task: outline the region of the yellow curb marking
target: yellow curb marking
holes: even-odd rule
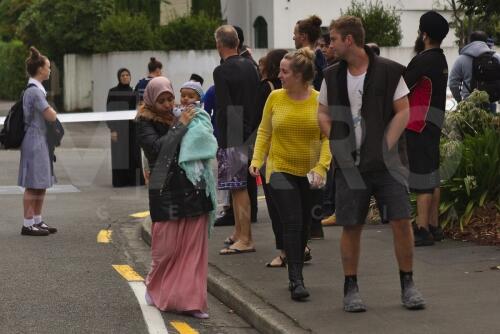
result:
[[[141,276],[136,272],[134,270],[131,266],[127,265],[112,265],[115,270],[124,278],[128,281],[131,282],[140,282],[144,281],[143,277]]]
[[[258,200],[262,200],[265,199],[265,196],[258,196],[257,198]]]
[[[150,211],[145,211],[141,212],[138,212],[130,215],[130,217],[135,218],[145,218],[150,215]]]
[[[194,329],[187,324],[188,323],[177,321],[172,321],[171,324],[179,333],[180,334],[199,334],[199,332]]]
[[[111,241],[112,234],[112,230],[102,230],[98,233],[97,238],[97,242],[100,243],[110,243]]]

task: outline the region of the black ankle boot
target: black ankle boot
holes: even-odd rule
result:
[[[288,263],[289,278],[290,282],[289,285],[289,289],[291,293],[291,298],[298,301],[303,299],[309,297],[309,294],[304,285],[302,275],[302,264],[292,263]]]
[[[306,289],[302,280],[297,280],[293,281],[289,281],[289,289],[291,293],[291,298],[294,300],[299,301],[309,297],[309,293]]]

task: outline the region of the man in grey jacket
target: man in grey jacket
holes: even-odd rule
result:
[[[473,68],[473,59],[486,52],[492,52],[486,42],[488,37],[486,33],[482,31],[475,31],[470,36],[470,43],[463,47],[460,51],[460,55],[455,62],[449,75],[449,87],[456,101],[459,102],[469,96],[471,92],[469,90],[471,83]],[[495,57],[500,61],[500,54],[495,53]]]

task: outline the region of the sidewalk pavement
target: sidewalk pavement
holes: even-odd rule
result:
[[[286,334],[305,333],[406,333],[500,333],[500,270],[492,269],[500,265],[500,247],[479,246],[465,242],[446,240],[434,246],[415,249],[414,277],[417,285],[426,299],[428,306],[424,311],[408,311],[401,306],[398,271],[393,251],[391,228],[386,225],[372,225],[365,228],[362,239],[362,250],[358,279],[361,294],[368,308],[366,313],[351,314],[342,311],[343,276],[339,249],[340,227],[325,227],[325,240],[310,242],[313,260],[304,267],[305,284],[311,295],[307,302],[295,302],[290,299],[286,268],[266,268],[265,264],[278,254],[274,247],[274,238],[264,201],[259,201],[258,223],[251,225],[257,253],[222,256],[217,253],[223,246],[223,241],[231,232],[232,227],[216,227],[212,237],[209,241],[209,265],[208,288],[211,293],[227,305],[262,333],[282,333]],[[151,219],[145,219],[143,226],[144,240],[150,240]]]

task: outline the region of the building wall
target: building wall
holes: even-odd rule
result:
[[[64,85],[65,99],[64,104],[66,112],[90,108],[94,111],[104,111],[106,107],[106,100],[109,89],[117,85],[117,72],[120,67],[127,67],[131,72],[133,86],[143,77],[147,74],[147,63],[152,55],[163,63],[163,74],[172,80],[177,99],[180,86],[189,79],[192,72],[200,74],[205,80],[203,87],[206,91],[213,83],[213,70],[220,62],[220,58],[216,50],[202,50],[200,51],[173,51],[169,52],[159,51],[117,52],[89,56],[85,55],[66,55],[64,59],[64,70],[65,76]],[[412,48],[397,47],[395,48],[381,48],[381,55],[394,60],[406,66],[414,55]],[[458,55],[458,48],[454,47],[444,48],[450,69]],[[254,49],[253,56],[256,61],[267,53],[268,49]]]
[[[332,19],[336,18],[351,5],[349,1],[315,0],[221,0],[222,14],[229,24],[240,25],[244,30],[246,36],[253,36],[253,21],[260,15],[264,17],[268,23],[269,48],[293,48],[293,29],[297,21],[311,15],[316,14],[323,20],[323,26],[328,27]],[[401,27],[403,35],[401,45],[406,47],[413,46],[417,33],[420,16],[427,11],[433,9],[443,9],[444,0],[379,0],[386,5],[393,6],[401,15]],[[455,38],[452,30],[443,42],[443,46],[453,46]],[[439,11],[450,21],[451,12]],[[253,46],[253,38],[247,39],[248,45]]]
[[[190,13],[191,7],[191,0],[169,0],[170,5],[164,2],[161,2],[160,7],[160,25],[166,25],[168,22],[177,17],[184,16]]]

